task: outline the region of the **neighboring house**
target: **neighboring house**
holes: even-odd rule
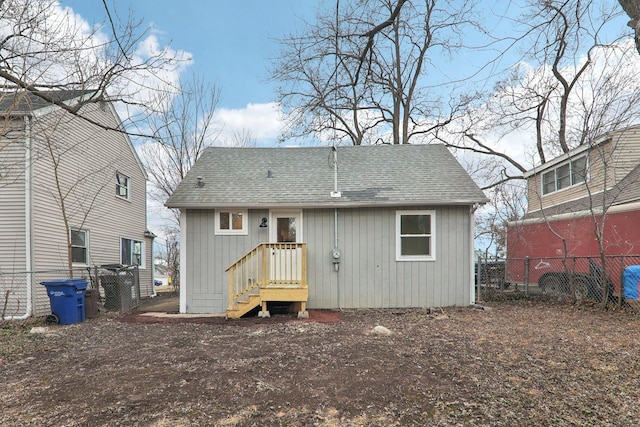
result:
[[[163,259],[157,258],[154,261],[154,286],[168,286],[170,281],[169,278],[167,265],[167,261]]]
[[[306,304],[311,308],[368,308],[464,306],[474,302],[474,288],[472,282],[474,209],[487,198],[447,149],[441,145],[372,146],[276,148],[207,148],[167,202],[168,207],[181,209],[180,311],[184,313],[225,313],[230,317],[238,317],[256,306],[262,306],[259,315],[268,315],[266,301],[290,301],[304,316]]]
[[[61,276],[68,267],[67,236],[61,202],[63,198],[72,244],[72,266],[76,272],[94,265],[113,264],[137,264],[140,268],[141,297],[152,293],[152,234],[146,230],[146,174],[126,133],[104,129],[28,93],[0,93],[0,107],[3,129],[0,141],[0,290],[4,317],[19,318],[50,313],[46,289],[37,282],[46,279],[57,279],[37,272],[59,270]],[[112,105],[106,102],[97,102],[81,107],[81,115],[112,129],[120,129],[121,123]],[[91,92],[71,91],[56,91],[47,94],[72,106],[81,96],[89,96]]]
[[[640,125],[608,133],[561,156],[536,167],[525,174],[528,187],[528,211],[522,220],[510,223],[508,228],[507,245],[508,258],[533,258],[599,256],[599,251],[595,231],[596,224],[602,231],[604,248],[607,255],[640,254]],[[545,271],[532,271],[531,282],[536,282],[539,275]]]

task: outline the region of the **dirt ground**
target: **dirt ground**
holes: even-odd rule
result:
[[[525,300],[492,303],[489,310],[454,308],[439,310],[372,310],[312,313],[306,322],[280,314],[269,319],[159,319],[137,314],[121,317],[107,313],[77,325],[51,327],[47,333],[29,333],[35,322],[0,324],[0,425],[7,426],[399,426],[409,425],[460,426],[626,426],[640,425],[640,316],[623,312],[605,312],[593,307],[543,303]],[[390,329],[390,336],[372,332],[377,325]]]

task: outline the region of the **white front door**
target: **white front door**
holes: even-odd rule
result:
[[[276,284],[291,284],[300,283],[302,275],[302,249],[293,247],[289,248],[274,248],[272,252],[271,269],[270,280]],[[302,243],[302,210],[292,210],[290,211],[271,211],[269,225],[271,243]]]
[[[302,242],[302,211],[298,210],[293,210],[291,211],[270,211],[270,218],[269,226],[270,232],[270,242],[283,243],[298,243]]]

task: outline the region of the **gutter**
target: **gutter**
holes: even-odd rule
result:
[[[485,204],[489,201],[486,199],[464,200],[436,201],[374,201],[366,203],[356,202],[324,203],[275,203],[271,202],[247,204],[242,202],[238,203],[231,202],[227,203],[218,203],[214,204],[200,203],[170,204],[165,204],[166,208],[189,209],[220,209],[225,208],[248,209],[321,209],[350,208],[387,207],[413,207],[436,206],[473,206],[479,204]]]
[[[516,226],[543,223],[561,220],[569,220],[591,216],[592,214],[599,215],[603,215],[603,209],[599,208],[598,209],[577,211],[577,212],[559,214],[546,217],[531,218],[522,220],[510,221],[506,224],[509,226]],[[625,204],[612,206],[607,209],[605,213],[609,214],[621,213],[640,210],[640,202],[634,202]]]

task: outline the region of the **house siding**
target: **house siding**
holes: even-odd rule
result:
[[[339,271],[335,271],[330,252],[334,246],[335,209],[303,209],[303,234],[307,247],[308,262],[309,308],[382,308],[469,305],[471,294],[470,260],[471,254],[470,215],[468,206],[454,207],[423,207],[436,211],[436,261],[396,261],[395,249],[396,235],[396,208],[362,208],[338,210],[338,246],[342,253]],[[245,236],[214,236],[214,210],[187,210],[186,271],[187,313],[224,312],[228,303],[228,280],[225,269],[258,244],[268,241],[267,229],[259,229],[260,218],[269,214],[266,210],[249,210],[249,234]]]
[[[25,272],[27,268],[26,238],[27,226],[25,219],[26,212],[25,191],[27,182],[26,177],[29,171],[25,167],[24,122],[20,120],[3,119],[3,124],[7,131],[11,130],[14,137],[10,139],[6,137],[0,140],[0,289],[3,301],[0,310],[9,316],[22,315],[26,311],[27,279],[26,275],[14,275],[8,273],[17,272]],[[7,294],[6,306],[4,300]]]
[[[48,150],[47,141],[54,141],[55,150],[54,155],[59,162],[58,168],[61,186],[69,195],[66,201],[70,227],[88,230],[89,246],[89,264],[101,265],[120,262],[120,238],[127,238],[145,242],[146,218],[146,180],[126,136],[114,131],[108,131],[57,110],[35,120],[32,131],[33,181],[33,270],[64,270],[67,264],[66,231],[55,184],[52,157]],[[110,106],[91,105],[83,111],[86,116],[112,127],[118,127],[118,122]],[[145,243],[143,256],[147,261],[146,268],[140,270],[141,296],[148,296],[153,291],[151,280],[152,265],[149,261],[150,247]],[[44,287],[33,284],[34,315],[46,314],[50,308]],[[128,201],[115,196],[115,171],[126,174],[130,179],[130,196]]]
[[[401,208],[374,208],[340,209],[338,213],[338,245],[342,253],[342,259],[336,274],[330,254],[334,244],[334,211],[330,209],[304,210],[305,239],[307,243],[309,260],[308,264],[309,300],[307,305],[311,308],[387,308],[466,305],[470,304],[470,285],[471,281],[469,269],[459,267],[470,265],[471,244],[469,207],[422,207],[435,210],[436,220],[436,261],[396,261],[396,211]]]
[[[612,139],[611,144],[613,152],[608,159],[615,159],[615,163],[609,160],[609,164],[613,164],[613,168],[610,168],[612,173],[611,178],[615,184],[622,179],[634,168],[640,163],[640,129],[636,128],[631,128],[622,132],[619,136]]]
[[[215,210],[187,210],[186,242],[184,250],[186,250],[187,294],[186,306],[187,313],[221,313],[225,311],[228,305],[228,276],[225,270],[239,258],[261,243],[268,241],[268,229],[259,227],[261,218],[269,215],[267,210],[250,210],[248,221],[249,235],[215,236]]]

